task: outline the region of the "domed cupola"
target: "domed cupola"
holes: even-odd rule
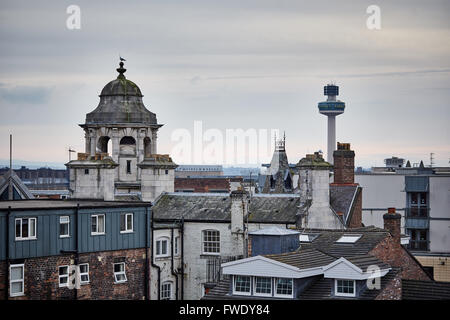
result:
[[[105,85],[100,95],[100,102],[96,109],[86,115],[86,124],[131,124],[129,123],[152,125],[157,124],[156,115],[148,110],[144,105],[142,99],[143,96],[138,86],[133,82],[125,78],[124,74],[126,70],[121,60],[119,69],[116,69],[119,74],[117,78]]]

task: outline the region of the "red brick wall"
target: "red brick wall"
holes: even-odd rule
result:
[[[7,288],[6,286],[5,288],[6,274],[6,261],[0,261],[0,300],[5,299],[5,291]]]
[[[333,152],[334,164],[334,183],[341,184],[350,184],[354,183],[354,155],[355,157],[354,151],[348,150],[337,150]]]
[[[402,297],[401,279],[400,274],[397,274],[394,279],[391,280],[382,291],[378,295],[375,299],[376,300],[400,300]]]
[[[348,225],[349,228],[357,228],[362,227],[362,189],[360,189],[360,192],[358,192],[353,209],[353,213],[350,221]]]
[[[184,190],[188,189],[189,190],[193,190],[193,192],[210,192],[210,190],[225,190],[230,191],[230,179],[226,178],[180,178],[176,177],[174,185],[175,191]],[[242,181],[242,178],[239,179]]]
[[[392,236],[388,236],[383,240],[373,249],[368,253],[374,256],[383,261],[389,264],[393,267],[401,268],[400,275],[402,279],[423,280],[431,280],[421,267],[418,261],[413,258],[399,242],[395,241]]]
[[[89,263],[89,284],[83,285],[77,292],[77,299],[92,299],[96,300],[119,299],[143,299],[145,292],[145,249],[131,249],[125,250],[100,252],[80,254],[79,259],[79,264],[84,263]],[[75,290],[69,289],[65,287],[59,287],[58,267],[64,265],[69,265],[71,261],[75,258],[75,255],[67,255],[63,256],[54,256],[25,259],[24,263],[25,267],[25,295],[20,297],[8,297],[12,300],[29,300],[37,299],[41,300],[54,299],[75,299]],[[127,278],[127,282],[118,284],[114,283],[113,263],[120,260],[126,263],[125,269]],[[5,282],[5,264],[4,260],[0,265],[0,300],[5,298],[4,291],[1,292],[2,286]]]

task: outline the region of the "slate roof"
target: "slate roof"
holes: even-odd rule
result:
[[[229,193],[167,193],[160,196],[155,203],[153,207],[153,216],[155,220],[179,220],[184,216],[185,221],[220,221],[227,222],[231,220],[231,199]],[[295,219],[300,199],[298,195],[278,195],[254,195],[249,206],[249,222],[260,222],[295,223]]]
[[[340,212],[344,213],[344,216],[347,221],[351,215],[350,210],[354,196],[358,189],[358,186],[336,185],[330,185],[330,204],[336,213]]]
[[[310,248],[314,248],[336,257],[351,257],[357,255],[366,255],[379,243],[389,235],[389,232],[383,229],[372,227],[366,227],[362,228],[358,228],[343,230],[331,230],[309,229],[303,231],[306,233],[319,233],[321,234],[310,243],[301,243],[300,250]],[[354,243],[336,243],[337,240],[345,234],[357,234],[362,235],[360,239]]]
[[[186,193],[177,192],[173,193],[163,193],[155,202],[153,208],[153,212],[155,220],[176,220],[180,219],[184,216],[185,221],[219,221],[228,222],[231,218],[230,212],[231,206],[231,201],[229,193]],[[296,224],[296,216],[300,211],[300,206],[301,200],[299,194],[256,194],[252,196],[249,209],[249,222],[277,223]],[[330,198],[330,204],[336,212],[344,212],[347,214],[352,203],[353,196],[357,190],[355,186],[330,186],[331,191]]]
[[[407,300],[450,300],[450,283],[448,282],[423,281],[419,280],[410,280],[402,279],[402,299]]]

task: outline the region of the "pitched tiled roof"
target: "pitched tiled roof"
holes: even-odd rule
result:
[[[419,280],[410,280],[402,279],[402,299],[407,300],[450,300],[450,283],[448,282],[423,281]]]
[[[263,256],[301,269],[305,269],[317,267],[325,266],[336,260],[336,258],[314,249],[299,250],[301,251],[279,254],[275,254],[265,255]]]
[[[346,259],[353,264],[361,269],[361,270],[365,271],[367,270],[369,266],[378,266],[381,270],[390,268],[390,265],[370,255],[360,255],[356,256],[348,257]]]
[[[314,248],[336,257],[351,257],[357,255],[366,255],[379,243],[389,235],[389,232],[383,229],[372,227],[368,227],[364,228],[359,228],[344,230],[326,230],[310,229],[304,230],[305,234],[309,232],[314,233],[319,233],[321,234],[310,243],[301,243],[300,249]],[[354,243],[336,243],[337,240],[345,234],[360,234],[361,238]]]

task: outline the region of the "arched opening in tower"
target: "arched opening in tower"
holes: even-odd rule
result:
[[[107,136],[102,136],[98,139],[97,146],[97,152],[106,153],[112,152],[112,143],[111,139]]]
[[[133,137],[129,136],[124,136],[120,141],[120,154],[133,155],[135,155],[136,151],[136,141]]]
[[[146,158],[150,157],[152,153],[151,148],[151,139],[149,137],[145,137],[143,141],[144,143],[144,157]]]

